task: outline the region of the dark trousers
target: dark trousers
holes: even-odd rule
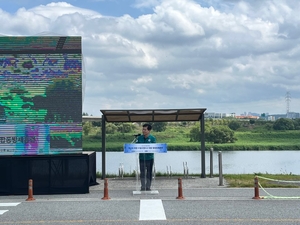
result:
[[[154,160],[152,159],[150,160],[139,160],[140,166],[140,173],[141,185],[141,189],[150,189],[151,185],[152,177],[152,172],[153,164]]]

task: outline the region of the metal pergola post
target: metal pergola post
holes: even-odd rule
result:
[[[201,134],[200,132],[201,138],[201,178],[205,178],[206,177],[205,168],[205,134],[204,117],[204,112],[201,116],[200,124]]]
[[[102,117],[102,179],[105,179],[106,177],[106,119],[104,115]]]

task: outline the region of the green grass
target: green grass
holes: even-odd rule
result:
[[[285,143],[293,144],[295,145],[300,144],[299,138],[300,136],[300,131],[296,130],[298,131],[280,131],[260,132],[235,132],[235,136],[236,136],[238,140],[237,140],[236,144],[250,144],[257,143],[267,145],[271,143],[276,143],[280,144]]]
[[[250,150],[300,150],[300,130],[286,131],[266,131],[260,130],[258,131],[254,130],[252,131],[236,131],[235,134],[238,140],[234,143],[219,144],[205,143],[206,151],[213,147],[215,151]],[[168,127],[166,131],[162,132],[152,132],[158,143],[168,143],[168,151],[179,150],[183,150],[192,151],[201,149],[200,142],[190,142],[189,133],[191,128],[187,127]],[[124,143],[131,143],[133,139],[133,134],[142,132],[135,131],[135,132],[128,134],[121,133],[113,134],[107,134],[106,141],[106,151],[123,151],[123,147]],[[102,141],[101,136],[93,135],[84,136],[83,137],[83,147],[84,151],[101,151],[102,147]]]
[[[254,188],[254,178],[259,175],[258,180],[263,188],[300,188],[300,175],[286,174],[264,174],[258,173],[260,174],[228,174],[224,175],[224,179],[228,187],[237,188]],[[123,177],[130,177],[134,178],[136,173],[132,173],[125,173]],[[106,174],[106,178],[115,178],[119,176],[116,174]],[[156,177],[167,177],[167,173],[156,173]],[[172,174],[173,177],[183,177],[183,174]],[[96,175],[99,179],[103,175],[98,171]],[[190,176],[200,177],[200,174],[190,174]],[[295,181],[295,183],[289,182],[283,182],[286,181]],[[218,174],[214,174],[214,177],[218,177]],[[260,178],[261,177],[268,178],[266,179]],[[268,179],[273,179],[273,181],[269,180]]]
[[[254,189],[254,179],[256,175],[259,176],[270,179],[276,180],[276,181],[272,181],[260,178],[258,178],[259,183],[260,183],[263,188],[298,188],[300,187],[300,183],[296,183],[296,182],[300,182],[300,175],[284,174],[240,174],[234,175],[230,174],[232,175],[224,175],[224,178],[229,187],[253,187]],[[295,183],[283,182],[281,181],[296,181]],[[278,179],[280,182],[277,181]]]

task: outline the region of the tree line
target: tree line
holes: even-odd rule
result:
[[[219,119],[210,119],[205,119],[205,141],[209,143],[221,144],[222,143],[233,143],[237,141],[237,139],[235,136],[235,132],[242,132],[256,130],[265,131],[269,131],[300,130],[300,118],[298,119],[281,118],[275,121],[257,120],[252,119],[248,120],[244,119],[227,118]],[[138,124],[130,123],[106,123],[106,134],[125,133],[131,133],[136,131],[137,125],[141,125],[142,123]],[[184,121],[182,122],[177,122],[177,125],[190,128],[189,135],[190,142],[199,142],[201,137],[200,134],[200,126],[199,122],[190,122]],[[89,135],[93,130],[96,131],[95,135],[101,136],[101,131],[102,122],[83,122],[83,135]],[[162,132],[166,131],[169,126],[172,126],[172,123],[162,122],[148,122],[153,126],[153,131],[158,132]]]

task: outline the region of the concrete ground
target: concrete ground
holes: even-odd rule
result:
[[[103,199],[105,195],[105,180],[97,179],[98,185],[90,186],[90,193],[84,194],[38,195],[34,195],[35,201],[26,201],[27,196],[0,196],[0,225],[18,225],[22,224],[37,225],[43,224],[52,225],[62,224],[77,225],[87,224],[91,225],[108,224],[116,225],[133,224],[169,225],[167,224],[182,225],[204,224],[211,225],[230,225],[234,224],[251,225],[265,225],[300,224],[299,199],[291,199],[290,196],[300,196],[298,188],[280,188],[266,189],[275,196],[281,196],[287,198],[261,199],[254,199],[254,188],[228,188],[225,180],[223,185],[219,185],[219,178],[202,178],[198,177],[182,178],[182,198],[179,199],[178,177],[167,178],[158,176],[153,182],[152,190],[157,193],[151,193],[147,191],[138,194],[134,194],[140,187],[139,181],[133,178],[107,178],[107,199]],[[267,195],[264,191],[260,189],[260,195]]]

